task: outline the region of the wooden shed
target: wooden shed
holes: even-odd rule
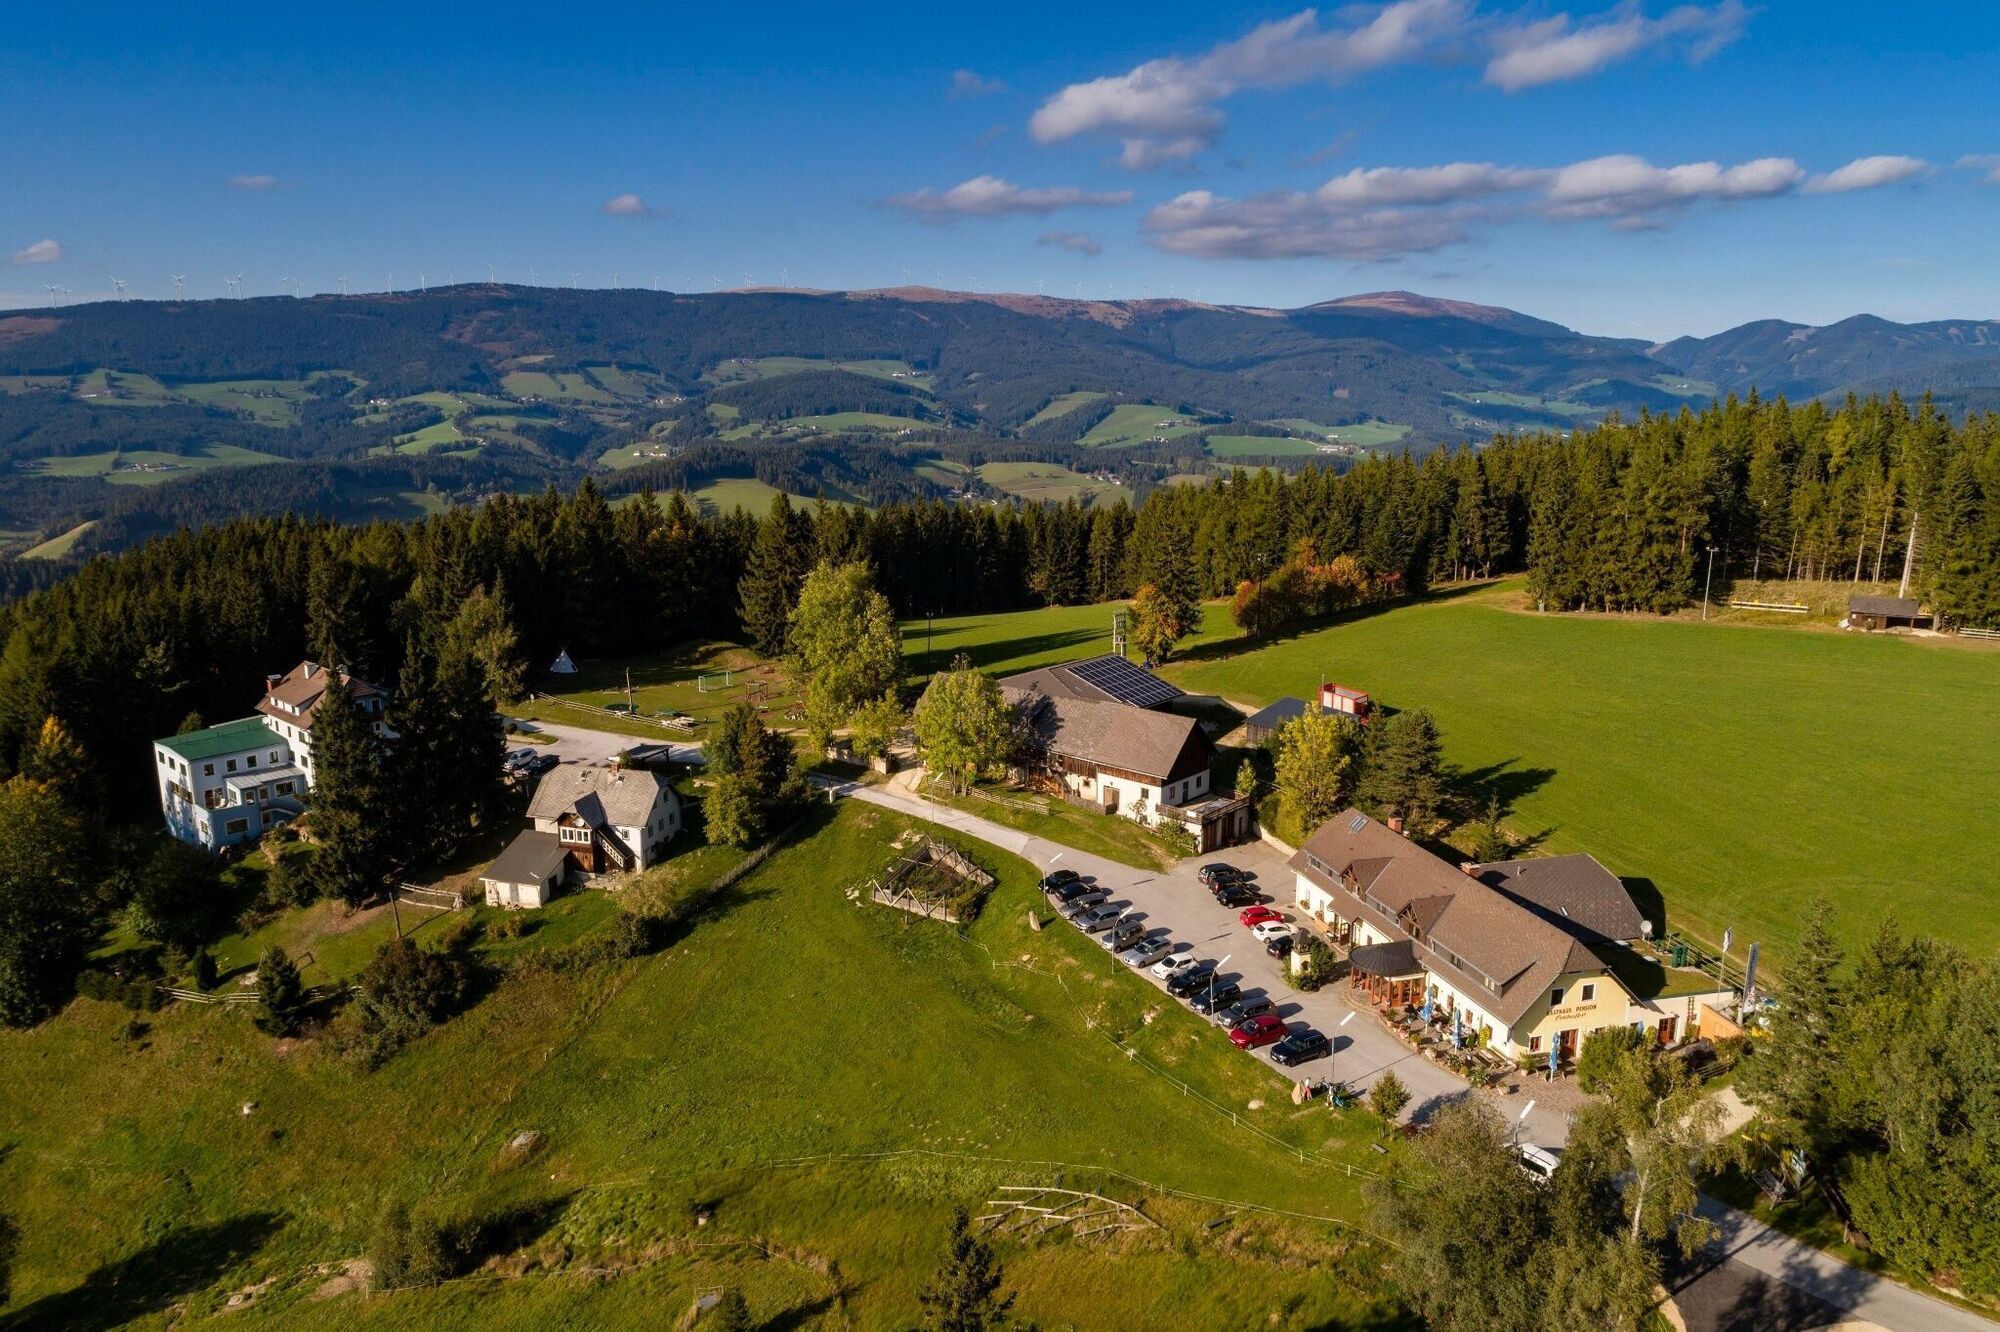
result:
[[[1922,612],[1919,601],[1911,598],[1874,595],[1854,595],[1849,598],[1846,626],[1865,631],[1905,628],[1931,628],[1932,617]]]

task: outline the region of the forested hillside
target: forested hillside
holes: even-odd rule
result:
[[[1290,570],[1340,560],[1347,597],[1395,597],[1464,577],[1525,570],[1550,609],[1669,611],[1700,596],[1708,546],[1715,546],[1718,592],[1733,578],[1792,575],[1834,579],[1899,579],[1913,547],[1912,586],[1952,624],[2000,626],[2000,419],[1982,418],[1963,428],[1890,399],[1840,409],[1752,402],[1581,433],[1503,441],[1482,450],[1371,458],[1348,471],[1238,472],[1212,487],[1158,487],[1139,505],[1010,507],[916,500],[876,508],[778,505],[765,519],[701,512],[681,495],[642,492],[615,508],[594,483],[524,498],[504,494],[413,522],[344,527],[292,517],[240,520],[160,538],[23,597],[0,616],[0,771],[12,770],[48,715],[60,716],[132,809],[143,808],[147,738],[172,732],[191,710],[213,719],[238,714],[265,674],[330,641],[364,677],[394,681],[403,667],[403,629],[391,611],[419,581],[460,596],[484,586],[502,601],[529,660],[657,650],[697,636],[740,634],[738,589],[753,545],[761,541],[785,595],[817,560],[867,559],[899,613],[986,611],[1127,597],[1148,583],[1185,598],[1283,596]],[[1264,623],[1279,632],[1327,608],[1265,602]]]

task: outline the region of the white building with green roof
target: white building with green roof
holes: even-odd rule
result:
[[[306,773],[295,763],[291,746],[258,715],[155,741],[156,770],[167,829],[180,840],[212,850],[260,838],[265,831],[299,814],[308,784]]]

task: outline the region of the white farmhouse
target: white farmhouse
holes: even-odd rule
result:
[[[659,862],[683,823],[679,797],[665,777],[649,771],[564,764],[541,778],[527,808],[530,827],[518,835],[480,878],[487,904],[510,907],[542,907],[572,872],[588,875],[643,870]]]
[[[382,690],[343,671],[330,671],[306,660],[286,674],[266,676],[266,691],[255,715],[154,742],[156,772],[166,827],[175,838],[210,850],[255,839],[301,812],[304,794],[312,787],[311,730],[329,681],[337,675],[380,735],[390,737],[384,720],[387,699]]]

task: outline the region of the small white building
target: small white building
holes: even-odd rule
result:
[[[566,877],[569,866],[569,852],[556,835],[532,830],[521,832],[480,878],[485,902],[490,906],[513,908],[538,908],[546,905]]]

